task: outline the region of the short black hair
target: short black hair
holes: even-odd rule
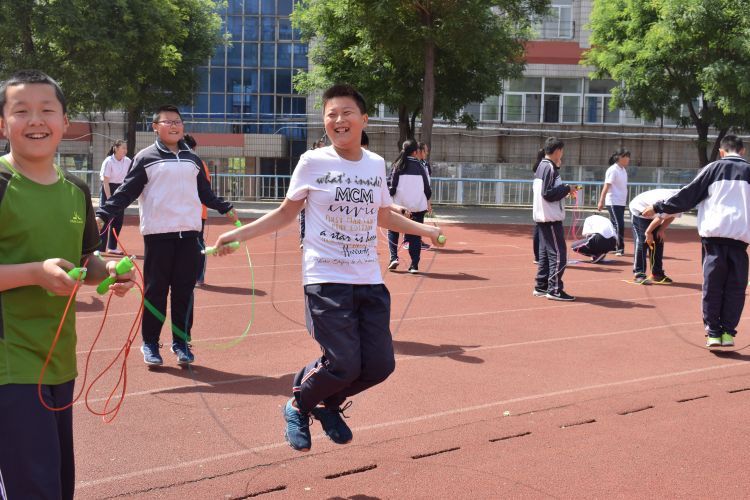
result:
[[[369,138],[367,134],[363,129],[362,132],[361,137],[361,141],[360,145],[363,147],[369,146]]]
[[[24,69],[14,73],[7,79],[0,83],[0,117],[4,117],[4,107],[7,101],[7,91],[8,87],[26,84],[44,84],[51,85],[54,89],[56,97],[62,106],[63,113],[67,114],[67,103],[63,92],[59,84],[52,78],[42,71],[34,69]]]
[[[327,102],[331,99],[338,97],[351,97],[356,102],[357,106],[362,114],[366,114],[366,110],[367,108],[365,98],[355,88],[347,84],[336,84],[327,89],[323,94],[322,101],[324,110]]]
[[[173,112],[177,114],[182,119],[181,113],[177,107],[173,105],[164,105],[160,106],[153,116],[153,123],[158,123],[160,116],[162,112]]]
[[[744,147],[743,142],[741,138],[733,134],[728,134],[721,139],[720,145],[720,149],[726,152],[735,153],[740,153]]]
[[[189,148],[194,150],[197,146],[197,142],[193,136],[189,134],[184,134],[183,139],[186,144]]]

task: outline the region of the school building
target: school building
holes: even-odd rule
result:
[[[648,124],[625,109],[611,111],[608,106],[614,81],[590,79],[591,68],[579,64],[583,52],[590,47],[587,26],[593,0],[552,0],[551,13],[536,26],[536,37],[526,45],[527,65],[522,79],[504,82],[503,93],[465,107],[479,125],[473,130],[436,120],[432,140],[432,162],[437,177],[529,178],[529,165],[546,136],[558,136],[566,141],[564,168],[569,178],[585,181],[600,179],[612,150],[624,146],[632,151],[631,180],[646,182],[682,182],[691,179],[698,166],[694,131],[663,119]],[[182,107],[187,131],[197,136],[199,153],[216,173],[255,175],[290,175],[300,154],[323,135],[321,111],[316,106],[319,96],[304,97],[293,90],[292,75],[308,69],[307,45],[301,42],[289,19],[294,6],[293,0],[229,0],[220,14],[232,45],[218,47],[212,57],[199,67],[200,87],[191,104]],[[125,121],[122,113],[112,112],[101,123],[76,122],[60,149],[60,162],[73,170],[90,170],[92,187],[98,191],[97,171],[113,139],[125,137]],[[368,128],[372,149],[391,161],[397,156],[398,127],[396,114],[380,105]],[[138,150],[154,141],[146,122],[135,146]]]

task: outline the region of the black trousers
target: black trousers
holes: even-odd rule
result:
[[[651,261],[651,274],[657,277],[664,276],[663,263],[664,244],[660,237],[660,227],[653,231],[654,244],[653,248],[647,245],[645,239],[645,232],[653,220],[634,215],[632,217],[632,227],[634,238],[634,264],[633,271],[636,276],[646,276],[648,268],[648,261]]]
[[[548,222],[537,223],[539,230],[539,257],[538,270],[536,278],[536,287],[542,290],[546,290],[550,293],[558,293],[563,290],[563,285],[562,276],[567,263],[567,251],[564,236],[564,230],[562,221]]]
[[[172,336],[173,342],[185,342],[180,333],[186,334],[189,340],[193,317],[193,294],[202,258],[198,231],[183,233],[184,238],[175,233],[168,235],[144,235],[145,249],[144,274],[145,288],[145,298],[163,317],[158,317],[150,311],[145,310],[142,325],[142,335],[144,343],[158,343],[166,309],[168,293],[170,295],[171,317],[173,328]]]
[[[75,468],[73,434],[73,407],[60,411],[51,411],[42,406],[38,398],[37,384],[0,384],[0,469],[8,500],[23,499],[53,499],[72,500],[74,496],[75,480]],[[75,382],[71,381],[58,385],[42,385],[42,397],[49,407],[62,407],[72,402]]]
[[[384,381],[395,370],[395,360],[390,327],[390,295],[384,284],[370,285],[359,285],[326,283],[305,285],[306,321],[311,336],[320,344],[322,356],[309,364],[298,373],[294,380],[293,393],[300,410],[308,412],[321,402],[330,407],[338,407],[348,398]]]
[[[748,264],[747,245],[736,240],[726,240],[711,238],[704,238],[702,244],[703,280],[702,293],[702,309],[704,325],[709,336],[720,336],[724,331],[734,336],[744,307],[746,288],[748,284]]]
[[[617,242],[615,251],[624,252],[624,232],[625,228],[624,219],[624,214],[625,206],[615,205],[608,205],[607,207],[610,217],[610,219],[615,229],[617,237]]]
[[[405,234],[404,236],[404,240],[409,243],[409,253],[411,260],[411,264],[414,266],[418,266],[421,256],[421,236]],[[389,244],[390,260],[396,260],[398,257],[398,248],[400,233],[388,230],[388,240]],[[426,211],[422,211],[420,212],[412,212],[410,219],[423,224],[426,213]]]
[[[605,238],[600,234],[596,233],[587,236],[585,239],[578,240],[571,245],[572,249],[576,252],[586,256],[593,257],[613,251],[616,247],[617,243],[617,238]]]
[[[113,233],[116,232],[119,238],[124,219],[124,213],[111,219],[108,224],[109,228],[104,234],[100,235],[100,243],[99,250],[103,252],[107,250],[117,250],[117,241]],[[120,184],[114,183],[109,183],[110,191],[113,194],[119,188]],[[102,187],[100,197],[100,204],[102,205],[108,200]]]

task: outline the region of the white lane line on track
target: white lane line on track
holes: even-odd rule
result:
[[[529,289],[528,283],[513,283],[509,284],[456,288],[426,289],[420,290],[419,294],[433,294],[438,293],[443,294],[447,292],[454,294],[470,291],[509,288],[517,288]],[[210,309],[243,306],[250,306],[249,300],[244,302],[230,303],[195,306],[193,310],[205,310]],[[621,283],[622,279],[619,277],[608,280],[598,279],[578,280],[574,281],[566,280],[568,284],[600,283],[609,281],[613,283]],[[101,314],[82,314],[76,316],[76,321],[95,319],[101,319]],[[302,303],[304,299],[299,297],[298,299],[274,300],[274,304]],[[117,313],[110,313],[107,317],[115,317],[132,316],[136,314],[136,310],[131,312]],[[270,299],[265,300],[256,300],[256,306],[264,306],[273,305]],[[403,292],[393,292],[390,296],[409,296],[413,294],[413,290]],[[688,274],[682,274],[677,276],[695,276],[703,273],[690,273]],[[663,289],[680,287],[671,286],[662,286]],[[602,302],[596,304],[606,302],[606,299],[602,298]],[[630,299],[623,299],[624,302]]]
[[[465,313],[441,315],[420,316],[391,319],[391,324],[395,324],[404,321],[418,321],[448,319],[453,319],[463,317],[471,317],[530,312],[531,311],[590,306],[602,306],[609,302],[633,302],[638,303],[642,301],[641,296],[640,298],[611,300],[603,299],[595,303],[580,302],[570,303],[566,303],[554,302],[553,305],[525,308],[507,309],[469,313]],[[298,329],[282,330],[278,331],[257,333],[252,333],[247,336],[251,338],[255,337],[269,336],[302,332],[307,332],[303,327]],[[665,299],[681,298],[700,295],[701,292],[690,293],[677,295],[668,295],[657,297],[649,297],[650,301]],[[196,345],[203,343],[208,343],[233,339],[238,337],[236,335],[232,336],[200,339],[195,341]],[[123,346],[118,347],[101,349],[95,350],[94,353],[119,351]],[[77,355],[86,354],[89,350],[77,351]]]
[[[467,354],[481,351],[496,350],[534,345],[585,340],[590,340],[594,338],[602,338],[627,334],[639,333],[662,329],[671,329],[675,327],[688,326],[702,324],[702,322],[690,322],[686,323],[677,323],[666,325],[660,325],[641,328],[621,330],[610,332],[573,336],[559,337],[548,339],[539,339],[521,342],[458,349],[425,355],[396,355],[397,362],[424,360],[460,353]],[[208,387],[229,385],[237,383],[242,383],[269,378],[278,379],[298,373],[295,371],[287,373],[268,375],[256,375],[215,382],[194,381],[194,383],[127,393],[126,397],[144,396],[194,387]],[[106,401],[108,398],[89,399],[90,403]],[[80,400],[75,405],[83,404]]]
[[[460,407],[444,411],[391,421],[357,427],[353,431],[360,432],[405,425],[461,414],[484,410],[510,404],[566,395],[633,384],[691,375],[713,371],[747,366],[746,361],[737,361],[715,366],[687,370],[599,384],[585,386],[525,396],[470,406]],[[277,442],[234,452],[210,456],[195,460],[145,469],[115,476],[79,482],[77,488],[82,489],[147,475],[151,475],[180,469],[189,468],[199,465],[248,455],[277,448],[283,448],[288,446],[286,442]],[[315,434],[314,439],[321,439],[323,434]]]

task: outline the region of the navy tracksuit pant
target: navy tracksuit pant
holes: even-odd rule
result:
[[[171,309],[171,321],[176,330],[186,333],[189,337],[193,319],[193,294],[202,259],[199,230],[189,232],[157,234],[144,236],[145,250],[144,266],[145,298],[162,315],[166,315],[167,297],[169,293]],[[158,317],[146,309],[142,321],[142,335],[144,343],[158,343],[164,318]],[[185,342],[174,330],[171,338],[173,342]]]
[[[652,220],[633,214],[632,219],[632,227],[634,238],[634,266],[633,271],[636,276],[643,277],[647,276],[648,265],[648,261],[651,260],[651,274],[657,278],[664,276],[663,261],[664,244],[660,237],[660,227],[653,231],[654,246],[652,248],[647,245],[645,239],[645,233]]]
[[[571,245],[572,249],[576,252],[586,256],[593,257],[615,250],[617,243],[616,238],[606,238],[599,233],[595,233],[575,242]]]
[[[562,276],[567,263],[567,252],[564,235],[564,230],[562,221],[554,222],[538,222],[537,225],[539,229],[539,259],[538,270],[536,278],[536,288],[543,290],[547,290],[548,293],[556,294],[563,290],[563,285]]]
[[[616,252],[624,252],[624,231],[625,227],[624,220],[624,216],[625,206],[617,205],[608,205],[607,207],[610,217],[610,219],[614,227],[617,237]]]
[[[0,493],[4,487],[8,500],[27,499],[53,499],[72,500],[74,496],[75,480],[75,468],[73,434],[73,407],[60,411],[50,411],[40,403],[36,384],[0,384]],[[54,408],[64,407],[72,401],[75,380],[56,385],[42,385],[42,397],[47,405]]]
[[[111,219],[107,225],[108,229],[100,237],[100,245],[99,249],[102,253],[107,250],[115,250],[118,248],[117,241],[114,234],[116,232],[119,238],[124,219],[124,213],[121,214]],[[121,184],[117,183],[109,183],[110,193],[114,194]],[[102,187],[100,197],[100,205],[103,205],[108,199]]]
[[[409,250],[408,250],[411,260],[411,265],[418,267],[421,255],[421,245],[422,243],[421,236],[416,235],[404,234],[404,240],[409,243]],[[389,230],[388,233],[388,239],[390,256],[390,260],[398,260],[398,246],[400,233]],[[424,219],[427,212],[425,210],[420,212],[412,212],[410,219],[420,223],[424,223]]]
[[[748,265],[747,244],[737,240],[722,238],[702,238],[703,281],[702,294],[702,308],[704,325],[709,336],[718,337],[724,331],[734,336],[744,307],[746,288],[748,284]]]
[[[390,295],[384,284],[362,285],[326,283],[305,285],[304,289],[306,306],[306,323],[311,336],[319,343],[323,355],[301,370],[294,379],[293,393],[299,409],[307,413],[322,402],[328,407],[337,408],[349,397],[384,381],[395,370],[395,360],[390,329]]]

